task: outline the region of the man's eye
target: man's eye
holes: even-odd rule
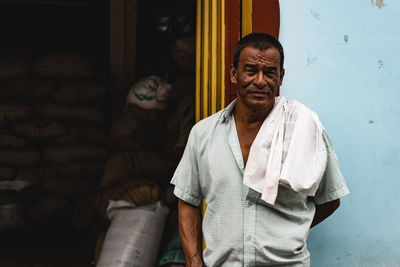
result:
[[[249,73],[256,73],[256,70],[252,69],[247,69],[246,72]]]
[[[268,77],[275,77],[276,76],[275,72],[265,72],[264,75]]]

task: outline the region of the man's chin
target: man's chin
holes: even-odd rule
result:
[[[248,103],[248,105],[249,107],[258,109],[267,108],[274,104],[275,99],[274,98],[266,97],[265,98],[255,99],[254,98],[249,100]]]
[[[273,102],[269,101],[251,101],[250,103],[249,101],[247,106],[252,109],[256,109],[259,110],[263,109],[267,109],[271,107],[272,104],[273,106]]]

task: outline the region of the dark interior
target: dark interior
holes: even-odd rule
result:
[[[96,73],[91,79],[95,79],[109,90],[113,90],[110,85],[110,3],[104,0],[74,0],[58,1],[54,0],[0,1],[0,55],[23,55],[30,66],[42,57],[53,51],[66,51],[79,53],[88,59]],[[79,201],[95,192],[101,180],[101,174],[93,174],[85,182],[86,189],[66,198],[66,204],[55,209],[50,216],[32,219],[31,212],[41,194],[48,194],[41,183],[35,184],[21,193],[8,190],[0,190],[0,206],[5,203],[20,203],[24,222],[23,226],[15,227],[0,227],[0,266],[93,266],[95,262],[95,253],[98,234],[108,224],[102,218],[86,227],[74,228],[74,220]],[[137,10],[136,63],[136,80],[151,74],[164,77],[171,83],[176,82],[180,76],[189,74],[176,66],[173,61],[170,50],[175,40],[190,35],[194,36],[195,28],[195,12],[194,1],[172,0],[166,1],[158,0],[138,1]],[[90,106],[99,110],[104,117],[104,121],[96,126],[108,137],[113,122],[109,113],[108,90],[101,100]],[[45,150],[49,142],[41,140],[28,141],[28,146],[39,150],[41,159],[38,166],[42,167],[47,164]],[[21,96],[14,93],[10,99],[19,104],[36,106],[49,101]],[[106,142],[96,144],[108,154],[101,159],[103,163],[113,153],[121,150]],[[152,180],[164,190],[168,187],[169,179]],[[14,127],[13,122],[9,122],[5,119],[0,125],[7,134],[7,129]],[[34,115],[23,121],[27,123],[38,120],[39,115]],[[57,78],[49,79],[59,85],[67,78]],[[18,178],[20,168],[13,166],[12,171],[17,170],[12,179]],[[172,159],[157,150],[152,151],[163,158]],[[180,151],[172,161],[172,170],[176,165]],[[169,207],[174,215],[176,204],[173,200]],[[3,82],[8,83],[7,79],[3,77],[0,81],[0,89],[3,90]],[[24,77],[37,78],[30,70]],[[63,124],[71,128],[73,124],[64,119]],[[165,113],[173,112],[174,101]],[[49,198],[59,197],[58,193],[50,193]],[[194,92],[194,84],[186,90]],[[0,159],[0,166],[7,166]],[[162,127],[168,127],[165,119]],[[39,212],[47,212],[48,206]],[[28,168],[37,168],[32,163]],[[2,104],[8,101],[1,99]],[[0,149],[10,149],[6,146]],[[161,198],[165,193],[159,193]]]

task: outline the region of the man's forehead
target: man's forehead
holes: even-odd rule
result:
[[[271,64],[272,63],[280,64],[280,55],[279,51],[275,47],[271,47],[266,49],[260,49],[249,46],[246,46],[241,52],[239,59],[239,63],[246,64],[267,63]]]

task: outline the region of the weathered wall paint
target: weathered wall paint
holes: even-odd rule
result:
[[[373,267],[400,267],[400,135],[400,1],[396,0],[375,1],[371,0],[341,0],[331,1],[309,0],[302,1],[280,0],[281,22],[280,39],[285,49],[285,60],[286,75],[280,93],[290,99],[298,99],[316,111],[332,139],[339,157],[341,168],[352,194],[342,198],[342,205],[338,211],[326,221],[311,230],[308,246],[311,253],[312,267],[352,266]]]

